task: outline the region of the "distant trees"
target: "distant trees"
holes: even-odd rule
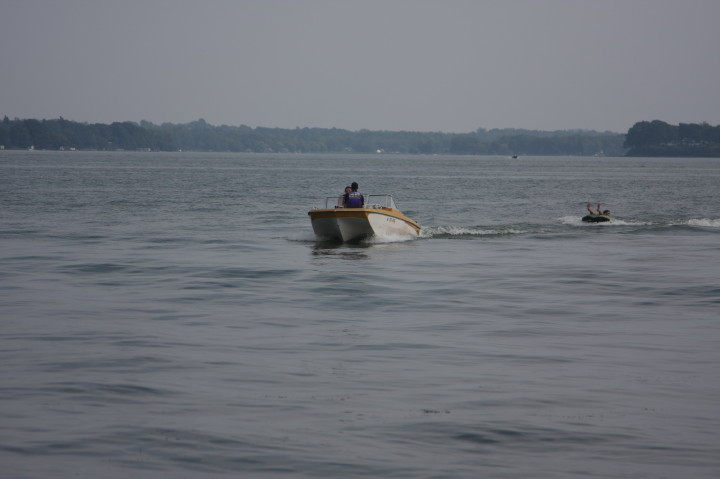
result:
[[[649,145],[672,143],[678,139],[678,127],[670,125],[659,120],[654,120],[650,122],[646,121],[638,122],[629,129],[625,139],[624,146],[628,148],[640,148]]]
[[[698,124],[686,124],[672,125],[659,120],[638,122],[631,127],[625,137],[624,146],[629,149],[628,156],[674,156],[697,157],[720,157],[720,126],[712,126],[706,123]]]
[[[288,129],[224,125],[212,126],[203,119],[184,124],[165,123],[160,126],[144,120],[140,122],[117,122],[110,124],[92,124],[72,122],[62,118],[50,120],[22,119],[9,120],[6,116],[0,124],[0,144],[8,148],[67,149],[126,150],[147,149],[163,151],[184,150],[197,151],[325,153],[329,152],[433,154],[518,155],[597,155],[620,156],[625,153],[622,134],[581,130],[553,131],[554,132],[514,129],[481,129],[468,133],[458,133],[363,130],[351,131],[334,128],[302,128]]]
[[[32,119],[22,120],[16,119],[11,121],[5,116],[0,126],[0,144],[8,148],[18,148],[55,149],[68,148],[109,150],[116,149],[135,149],[139,148],[164,150],[173,149],[172,137],[165,132],[146,128],[132,122],[113,123],[109,125],[103,124],[89,124],[67,121],[62,118],[54,120],[40,120]]]

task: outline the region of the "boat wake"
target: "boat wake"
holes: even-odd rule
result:
[[[474,226],[470,227],[452,226],[436,226],[423,228],[420,234],[420,238],[451,238],[474,237],[499,236],[528,233],[528,231],[519,229],[511,225],[497,225],[495,226]]]
[[[405,235],[386,233],[378,233],[371,237],[362,241],[364,242],[374,244],[395,243],[412,241],[418,238],[413,235]]]
[[[684,223],[690,226],[695,226],[715,228],[720,228],[720,219],[691,219]]]
[[[720,219],[694,219],[671,221],[658,221],[652,222],[629,219],[615,219],[610,222],[593,223],[583,222],[579,216],[567,216],[556,219],[558,221],[541,224],[516,224],[477,226],[436,226],[424,227],[418,237],[424,239],[464,239],[502,237],[510,237],[514,235],[555,234],[567,231],[566,227],[595,228],[631,227],[634,231],[639,226],[641,230],[647,227],[687,227],[720,228]]]

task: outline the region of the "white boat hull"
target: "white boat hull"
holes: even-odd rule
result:
[[[389,208],[337,208],[335,209],[314,209],[309,212],[313,229],[317,236],[326,239],[338,240],[346,242],[358,241],[375,236],[399,236],[418,237],[420,230],[420,225],[407,217],[397,210]]]

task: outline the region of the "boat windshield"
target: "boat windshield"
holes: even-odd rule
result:
[[[397,209],[393,197],[387,194],[378,195],[372,194],[370,195],[363,195],[364,199],[365,208],[378,208],[382,207],[387,208]],[[325,208],[334,208],[338,206],[339,196],[328,196],[325,201]]]
[[[394,201],[392,195],[365,195],[365,203],[366,207],[384,207],[388,208],[397,209]]]

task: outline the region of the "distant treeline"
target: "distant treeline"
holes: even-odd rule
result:
[[[542,131],[515,129],[479,129],[471,133],[347,130],[332,128],[301,128],[289,129],[240,126],[212,126],[202,119],[187,124],[118,122],[110,124],[89,124],[65,120],[9,119],[6,115],[0,124],[0,147],[10,149],[37,149],[120,150],[266,152],[327,153],[340,152],[373,153],[512,155],[649,156],[720,157],[720,126],[712,126],[706,123],[672,125],[658,120],[637,122],[626,134],[582,130]]]
[[[186,124],[165,123],[160,126],[149,122],[117,122],[110,124],[92,124],[69,121],[62,118],[49,120],[25,119],[9,119],[6,115],[0,124],[0,144],[9,149],[24,149],[31,148],[47,150],[69,149],[86,150],[115,150],[273,152],[320,153],[344,152],[373,153],[512,155],[597,155],[620,156],[625,154],[623,134],[582,130],[567,130],[550,132],[516,129],[479,129],[471,133],[347,130],[332,128],[301,128],[289,129],[240,126],[212,126],[202,119]]]
[[[628,132],[625,138],[624,146],[629,149],[627,156],[655,156],[678,157],[720,157],[720,125],[714,127],[706,123],[698,124],[686,124],[672,125],[659,120],[637,122]]]

